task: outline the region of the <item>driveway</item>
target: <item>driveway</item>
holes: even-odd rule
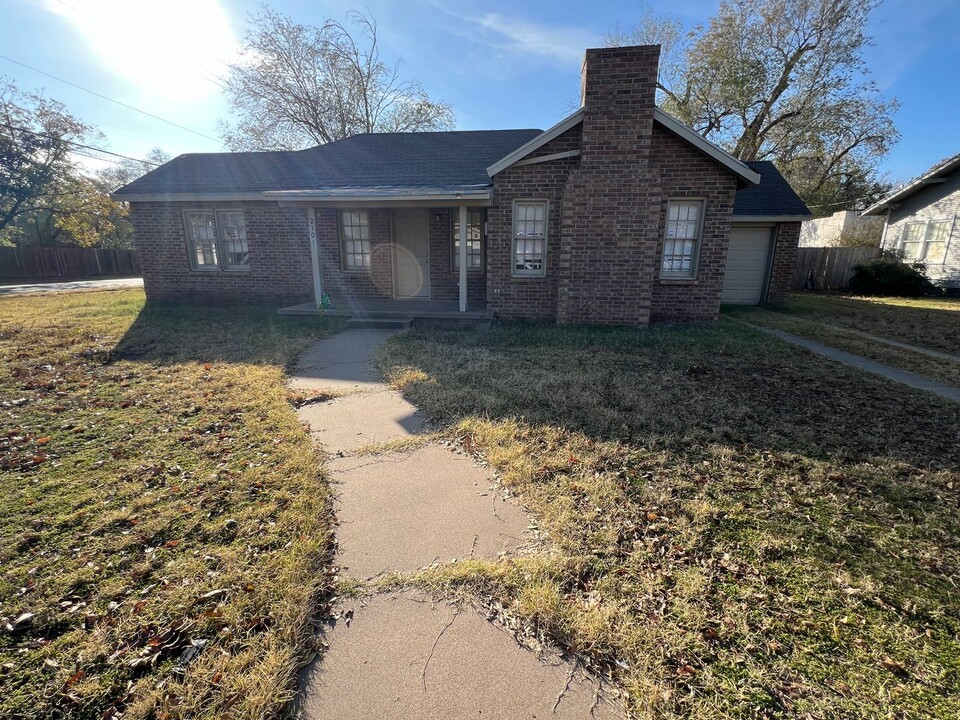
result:
[[[136,277],[134,278],[124,278],[81,280],[61,282],[29,283],[17,284],[0,284],[0,296],[35,294],[49,294],[65,292],[74,292],[121,289],[143,287],[143,278]]]

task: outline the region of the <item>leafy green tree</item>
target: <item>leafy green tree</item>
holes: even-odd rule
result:
[[[893,121],[898,102],[883,97],[871,80],[862,54],[871,41],[864,30],[871,12],[880,0],[723,0],[717,13],[709,22],[686,31],[676,19],[657,17],[647,11],[634,27],[612,31],[605,39],[609,45],[659,43],[662,47],[662,65],[658,84],[659,100],[664,109],[743,160],[773,160],[816,215],[828,215],[843,207],[863,207],[889,191],[889,184],[878,175],[878,165],[899,137]]]
[[[240,62],[231,65],[224,93],[236,121],[220,123],[221,133],[230,150],[295,150],[368,132],[407,132],[450,129],[454,124],[451,106],[431,99],[418,82],[400,79],[399,63],[390,67],[380,56],[376,22],[355,11],[348,15],[355,32],[336,20],[326,19],[318,26],[304,25],[263,5],[257,14],[251,15]]]
[[[72,191],[67,181],[76,177],[76,170],[70,154],[72,143],[84,142],[98,135],[92,127],[70,115],[62,104],[38,94],[21,92],[12,80],[0,79],[0,238],[23,215],[51,209]]]

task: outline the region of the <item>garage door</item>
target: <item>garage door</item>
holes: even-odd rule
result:
[[[772,227],[738,227],[734,226],[731,230],[721,302],[731,304],[755,305],[761,303],[767,273]]]

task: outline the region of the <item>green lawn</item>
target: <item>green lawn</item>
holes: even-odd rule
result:
[[[728,319],[716,327],[658,328],[643,332],[620,329],[499,325],[489,329],[421,329],[395,337],[383,348],[378,361],[391,380],[468,450],[488,460],[550,540],[545,551],[523,557],[453,563],[404,580],[472,598],[520,623],[527,633],[557,642],[626,689],[630,711],[640,718],[957,718],[960,712],[960,407],[808,354]],[[929,326],[922,333],[927,344],[936,344]]]
[[[858,334],[864,333],[960,356],[960,299],[908,298],[872,298],[822,294],[794,293],[787,304],[755,307],[731,306],[723,308],[725,313],[750,322],[780,329],[819,341],[834,347],[933,378],[954,386],[960,386],[960,363],[931,357],[909,350],[890,346]]]
[[[0,409],[3,425],[0,443],[0,491],[5,501],[0,523],[0,614],[8,628],[0,636],[0,718],[273,718],[294,690],[294,670],[305,652],[307,625],[330,580],[325,575],[331,529],[327,485],[310,441],[298,422],[286,395],[284,368],[306,345],[327,332],[318,323],[282,318],[265,308],[144,307],[142,290],[0,299]]]

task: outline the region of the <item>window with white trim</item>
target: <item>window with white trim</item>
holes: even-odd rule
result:
[[[544,277],[546,270],[547,220],[549,203],[545,200],[516,200],[513,207],[512,275],[518,276]]]
[[[673,200],[668,202],[666,228],[662,255],[661,276],[669,278],[692,278],[696,276],[697,258],[702,231],[703,211],[704,201]]]
[[[192,268],[198,270],[217,270],[219,266],[219,261],[217,245],[217,233],[215,213],[211,211],[186,211],[185,216],[189,257]]]
[[[246,234],[244,216],[242,211],[217,211],[217,218],[221,240],[222,255],[225,270],[242,270],[249,269],[249,251]]]
[[[467,266],[468,272],[479,273],[483,271],[483,244],[485,236],[485,226],[482,209],[469,209],[467,221]],[[458,272],[460,265],[460,234],[459,213],[452,213],[453,226],[452,235],[453,246],[452,251],[452,269]]]
[[[931,264],[940,264],[944,262],[954,219],[939,219],[913,222],[907,223],[903,228],[900,240],[900,249],[903,253],[904,259],[908,262],[925,262]]]
[[[371,247],[369,217],[368,211],[342,211],[340,215],[343,269],[348,270],[370,270],[372,253]]]

